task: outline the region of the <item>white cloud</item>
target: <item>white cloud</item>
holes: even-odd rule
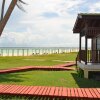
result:
[[[30,5],[25,5],[24,7],[27,12],[27,13],[20,12],[18,9],[15,9],[14,13],[13,13],[13,19],[17,19],[17,22],[13,23],[12,19],[9,21],[12,21],[12,25],[7,26],[10,28],[6,29],[5,28],[4,34],[1,36],[5,38],[1,38],[0,43],[0,45],[4,45],[3,44],[7,45],[11,44],[17,46],[78,46],[78,37],[77,35],[73,35],[72,29],[74,25],[76,19],[76,15],[78,15],[73,13],[74,12],[76,12],[75,9],[78,10],[78,7],[82,6],[82,5],[85,1],[83,3],[83,0],[24,0],[25,2],[29,4]],[[53,12],[58,14],[59,16],[60,17],[50,18],[45,18],[45,17],[41,15],[46,12]],[[14,16],[15,12],[16,13],[20,14],[20,17],[18,17]],[[72,11],[71,13],[69,12]],[[6,40],[7,42],[4,41]],[[22,31],[21,29],[22,27]],[[18,30],[20,31],[17,31]]]
[[[98,2],[97,2],[93,4],[92,3],[92,7],[90,4],[89,8],[89,12],[96,13],[100,13],[100,1]]]

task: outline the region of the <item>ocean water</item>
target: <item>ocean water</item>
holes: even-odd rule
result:
[[[76,47],[77,48],[73,47],[0,47],[0,56],[25,56],[40,55],[47,54],[51,54],[58,53],[56,54],[63,53],[78,52],[79,49]]]

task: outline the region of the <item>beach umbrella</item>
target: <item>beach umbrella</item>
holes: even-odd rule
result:
[[[25,11],[22,6],[21,3],[23,4],[27,4],[23,1],[21,0],[12,0],[4,16],[4,11],[6,0],[3,0],[2,3],[1,13],[0,24],[0,37],[2,33],[4,28],[6,25],[15,7],[17,4],[17,7],[23,11]]]

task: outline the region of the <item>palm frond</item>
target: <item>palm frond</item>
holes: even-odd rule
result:
[[[23,7],[22,4],[28,4],[21,0],[18,0],[16,5],[17,5],[18,8],[25,12],[26,12]]]
[[[20,2],[27,5],[27,3],[21,0],[19,0]]]

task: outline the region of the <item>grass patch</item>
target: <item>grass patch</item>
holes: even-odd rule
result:
[[[67,63],[64,61],[75,61],[75,60],[77,53],[69,53],[67,54],[58,54],[44,55],[37,55],[25,57],[0,57],[0,69],[5,69],[17,67],[24,66],[50,66],[60,64]]]
[[[0,84],[17,84],[21,85],[36,86],[58,86],[63,87],[61,86],[66,87],[89,87],[87,88],[92,87],[100,87],[100,81],[91,80],[85,79],[78,77],[77,72],[75,71],[28,71],[26,72],[22,72],[7,74],[1,74],[0,77]]]

